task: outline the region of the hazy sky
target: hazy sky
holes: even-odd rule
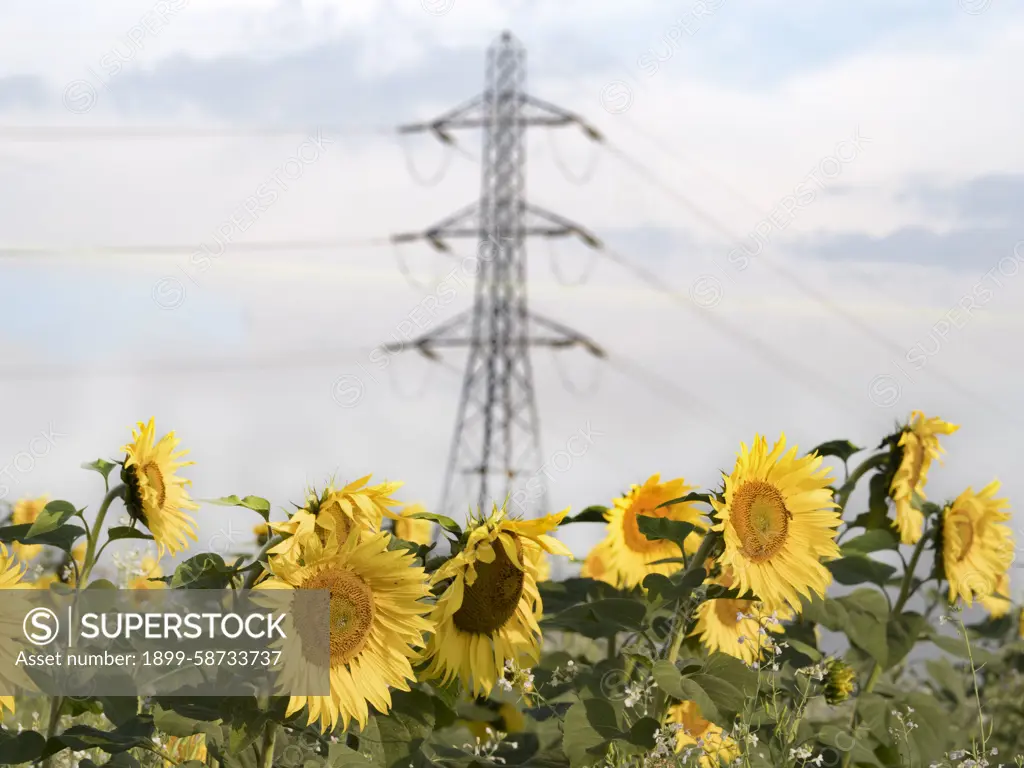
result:
[[[440,366],[408,352],[383,369],[370,360],[370,349],[418,323],[426,331],[471,306],[471,282],[461,266],[419,244],[402,246],[408,281],[391,246],[371,243],[396,232],[421,230],[477,198],[481,136],[463,130],[451,155],[429,135],[398,141],[391,127],[436,116],[482,90],[485,47],[506,27],[527,47],[529,93],[581,115],[606,136],[596,148],[578,128],[532,129],[527,139],[529,199],[589,228],[636,269],[656,275],[661,292],[627,269],[573,241],[529,243],[532,308],[596,339],[610,354],[602,363],[577,350],[534,354],[544,456],[553,457],[581,430],[593,436],[584,452],[550,472],[553,507],[599,505],[655,472],[708,488],[755,433],[785,434],[803,449],[837,437],[870,447],[915,407],[963,425],[928,488],[938,501],[998,477],[1015,506],[1024,504],[1020,463],[1024,310],[1024,146],[1020,141],[1024,8],[990,0],[869,0],[851,5],[807,0],[706,0],[692,4],[462,0],[393,1],[117,0],[81,7],[45,0],[12,0],[0,9],[0,311],[1,466],[9,464],[6,500],[43,492],[95,508],[103,488],[79,463],[117,455],[135,421],[155,415],[159,432],[174,428],[191,452],[195,497],[262,494],[281,508],[330,476],[405,480],[402,499],[436,505],[452,433],[464,356],[450,351]],[[255,514],[207,506],[201,511],[202,543],[249,540]],[[332,250],[252,249],[267,242],[347,241]],[[596,526],[571,539],[580,554],[601,534]],[[196,250],[220,251],[216,238],[231,242],[207,263],[189,256]],[[135,126],[154,130],[140,138],[117,132]]]

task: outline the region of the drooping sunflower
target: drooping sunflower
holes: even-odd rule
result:
[[[26,681],[20,667],[16,666],[17,648],[21,643],[8,641],[22,638],[22,622],[9,617],[0,622],[0,669],[11,670],[11,674],[0,677],[0,691],[11,690],[15,687],[25,687]],[[25,566],[8,551],[4,544],[0,542],[0,590],[9,589],[32,589],[34,584],[23,581]],[[5,709],[15,712],[15,699],[13,695],[0,695],[0,720]]]
[[[169,736],[165,751],[175,761],[164,760],[164,768],[170,768],[192,760],[205,764],[207,757],[207,749],[205,741],[205,734],[199,733],[188,737],[181,737]]]
[[[391,494],[402,486],[401,482],[386,482],[373,486],[366,486],[372,475],[367,475],[339,489],[330,484],[319,494],[312,492],[308,495],[306,505],[295,512],[287,521],[269,524],[270,530],[288,537],[270,550],[271,554],[295,560],[306,539],[314,536],[324,544],[333,532],[342,541],[351,531],[375,533],[380,531],[384,516],[394,519],[399,516],[391,509],[401,506],[401,502],[391,498]]]
[[[410,659],[416,657],[424,634],[432,628],[425,616],[432,606],[421,601],[431,594],[424,568],[414,565],[414,556],[403,549],[388,550],[392,535],[382,532],[347,536],[342,542],[332,534],[324,544],[317,536],[307,538],[297,552],[295,560],[279,557],[270,558],[271,577],[257,585],[255,589],[326,590],[330,592],[330,647],[330,696],[290,696],[287,712],[288,716],[307,706],[309,725],[318,720],[325,731],[333,731],[338,724],[345,730],[353,719],[363,728],[369,719],[368,704],[384,715],[391,707],[391,688],[407,691],[414,678]],[[307,644],[303,637],[322,622],[322,617],[304,615],[297,603],[292,625],[284,630],[287,640],[277,642]],[[285,680],[291,674],[303,674],[302,665],[306,663],[300,647],[289,646],[282,656],[286,667],[282,675]]]
[[[580,572],[580,577],[601,581],[614,585],[613,577],[608,568],[608,539],[606,538],[592,548],[583,562]]]
[[[429,520],[410,517],[414,514],[425,512],[425,508],[419,504],[412,504],[403,509],[401,514],[395,521],[395,533],[397,537],[421,546],[429,546],[433,539],[433,523]]]
[[[428,678],[440,678],[445,684],[457,676],[473,696],[488,696],[503,673],[506,662],[523,667],[530,666],[539,660],[540,634],[537,618],[543,608],[537,585],[537,550],[570,557],[572,552],[549,533],[556,529],[570,510],[533,520],[511,520],[506,517],[506,509],[495,506],[488,518],[472,518],[465,547],[445,563],[431,576],[434,585],[451,580],[439,598],[431,616],[435,629],[423,654],[430,662],[423,675]]]
[[[923,513],[912,506],[912,499],[915,492],[924,498],[928,472],[932,461],[940,458],[943,451],[937,435],[951,435],[960,428],[935,417],[929,418],[919,411],[914,411],[899,440],[898,446],[901,450],[901,459],[890,486],[890,495],[894,502],[896,524],[903,544],[917,544],[923,532]]]
[[[797,612],[801,611],[800,594],[809,597],[813,593],[822,596],[833,578],[821,562],[821,558],[838,558],[840,553],[834,537],[841,521],[830,489],[830,468],[821,468],[822,458],[815,455],[798,457],[796,446],[785,452],[785,435],[769,450],[766,439],[758,434],[750,450],[742,443],[734,470],[725,480],[724,502],[711,499],[719,522],[714,529],[724,532],[725,550],[721,558],[723,567],[730,566],[739,592],[753,592],[770,612],[787,605]]]
[[[740,756],[738,744],[732,739],[724,734],[723,729],[703,718],[696,703],[692,701],[683,701],[670,707],[667,718],[668,722],[682,726],[676,734],[676,753],[682,752],[688,748],[695,748],[699,744],[700,753],[699,762],[700,768],[717,768],[721,764],[728,764]]]
[[[1010,588],[1009,573],[1004,573],[997,582],[996,587],[993,593],[987,596],[979,597],[979,601],[993,619],[999,619],[1006,615],[1010,610],[1012,606],[1012,602],[1010,598]]]
[[[749,665],[763,660],[765,649],[772,647],[768,632],[782,633],[784,629],[780,620],[790,620],[794,615],[784,607],[773,614],[759,602],[748,600],[717,598],[702,602],[696,611],[697,622],[691,634],[699,635],[702,643],[711,652],[719,651],[740,659]],[[734,579],[727,567],[715,582],[727,588],[733,586]]]
[[[13,506],[12,515],[12,524],[17,525],[34,523],[49,501],[46,495],[36,498],[26,498],[18,500]],[[24,563],[33,560],[42,550],[42,545],[28,545],[20,543],[12,543],[12,549],[15,555]]]
[[[147,424],[139,422],[132,434],[133,442],[121,448],[127,454],[120,475],[126,487],[125,503],[130,515],[139,520],[151,531],[161,554],[168,550],[172,555],[189,547],[188,538],[197,541],[195,521],[185,510],[197,510],[198,506],[191,499],[186,488],[192,482],[176,475],[177,470],[195,463],[177,461],[189,451],[174,452],[180,442],[172,430],[155,443],[155,421],[151,418]]]
[[[948,599],[952,603],[960,596],[969,606],[975,598],[991,596],[995,593],[1002,577],[1007,574],[1015,556],[1012,532],[1006,522],[1010,520],[1007,500],[996,496],[1000,487],[999,481],[993,481],[976,494],[969,487],[943,512],[942,541],[943,564],[949,587]]]
[[[672,574],[682,567],[681,563],[666,563],[654,565],[657,561],[682,556],[678,545],[668,540],[650,540],[641,532],[637,520],[638,516],[658,517],[692,523],[702,532],[708,528],[696,503],[687,502],[659,508],[660,504],[683,496],[696,488],[685,484],[682,478],[661,483],[659,474],[653,474],[643,485],[633,485],[626,496],[614,499],[613,507],[605,514],[608,525],[606,553],[610,580],[620,587],[631,587],[641,584],[644,578],[650,573]],[[687,554],[695,553],[700,545],[702,534],[694,531],[684,541]]]

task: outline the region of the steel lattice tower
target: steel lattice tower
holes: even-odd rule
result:
[[[431,122],[401,127],[400,132],[431,131],[445,143],[454,144],[449,128],[484,128],[480,200],[422,232],[393,236],[394,243],[424,239],[439,250],[450,253],[446,238],[474,238],[478,243],[473,308],[413,341],[412,345],[431,358],[436,358],[435,347],[467,347],[468,353],[456,424],[439,511],[450,514],[471,505],[486,512],[492,503],[512,497],[519,513],[530,516],[548,508],[547,487],[540,472],[543,462],[540,443],[540,423],[535,396],[530,355],[531,346],[566,347],[579,344],[601,358],[604,354],[591,340],[561,324],[530,311],[527,300],[526,237],[536,235],[551,237],[577,235],[594,248],[600,243],[577,224],[525,202],[526,127],[580,125],[593,140],[600,136],[577,116],[525,94],[525,49],[506,31],[487,51],[485,92]]]

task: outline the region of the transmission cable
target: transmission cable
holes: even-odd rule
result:
[[[576,397],[583,399],[590,399],[599,391],[601,381],[603,377],[603,369],[599,361],[592,362],[593,375],[586,388],[577,387],[568,375],[560,362],[561,350],[550,349],[553,364],[564,390]]]
[[[595,174],[600,156],[600,143],[596,141],[592,142],[590,159],[584,169],[582,174],[578,175],[572,172],[564,161],[554,136],[555,131],[551,130],[546,131],[553,161],[567,180],[574,185],[581,186],[590,182]]]
[[[858,317],[823,297],[788,269],[767,259],[757,260],[773,272],[788,281],[807,297],[835,315],[842,318],[863,336],[884,348],[890,353],[901,357],[906,353],[904,349],[887,338]],[[614,146],[605,143],[607,150],[651,184],[673,198],[733,245],[738,244],[732,233],[712,216],[658,177],[652,169]],[[949,388],[969,398],[985,402],[1001,415],[1008,416],[999,408],[988,403],[986,399],[933,368],[931,372],[935,378],[942,382]]]
[[[555,250],[554,238],[549,237],[545,239],[552,272],[560,285],[564,287],[574,288],[579,287],[589,282],[596,268],[599,258],[598,251],[590,249],[588,264],[584,268],[579,278],[573,282],[567,279],[559,266],[559,260]]]
[[[421,176],[413,161],[412,151],[409,145],[409,139],[407,135],[401,134],[398,142],[402,148],[407,171],[417,184],[424,187],[433,187],[440,183],[446,176],[454,156],[453,147],[450,143],[444,143],[442,160],[436,173],[428,178]]]

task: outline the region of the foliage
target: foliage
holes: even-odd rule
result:
[[[0,763],[95,766],[217,765],[226,768],[306,766],[594,768],[732,764],[738,766],[964,766],[1024,763],[1024,618],[1003,583],[967,579],[975,603],[969,608],[948,581],[966,579],[951,558],[944,522],[953,504],[925,500],[923,473],[907,478],[906,469],[932,460],[910,454],[942,432],[916,414],[851,469],[847,463],[864,450],[844,439],[825,442],[809,453],[841,473],[842,483],[822,479],[823,516],[834,506],[839,529],[799,529],[811,508],[798,499],[773,519],[760,480],[726,475],[724,486],[669,499],[653,508],[614,507],[594,504],[530,528],[498,509],[490,517],[479,511],[464,522],[412,508],[406,517],[451,543],[451,553],[439,555],[432,535],[417,541],[388,538],[388,548],[401,550],[429,583],[423,615],[433,622],[465,559],[504,540],[520,546],[520,591],[526,595],[534,578],[539,599],[527,607],[543,632],[538,660],[508,659],[496,670],[497,686],[473,697],[460,678],[428,675],[427,636],[412,663],[418,678],[407,692],[392,686],[389,711],[374,710],[333,729],[283,698],[20,698],[0,729]],[[141,553],[102,557],[111,542],[160,547],[169,536],[128,462],[99,460],[82,466],[101,474],[106,495],[95,516],[67,501],[40,502],[32,521],[14,507],[0,527],[0,542],[16,554],[35,551],[23,580],[65,589],[115,585],[92,574],[114,563],[118,588],[139,588]],[[341,530],[350,538],[390,529],[403,505],[390,497],[399,484],[367,485],[368,476],[338,490],[332,485],[281,516],[261,497],[230,495],[207,501],[229,517],[257,514],[260,552],[191,552],[165,574],[161,547],[143,578],[147,585],[171,589],[243,589],[290,574],[287,557],[311,557],[310,537]],[[804,596],[796,607],[754,592],[741,569],[770,563],[786,536],[822,534],[830,545],[804,547],[809,565],[777,567],[773,579],[819,568],[830,589],[789,582]],[[586,560],[585,576],[546,581],[541,565],[559,552],[551,531],[571,523],[575,530],[604,525],[608,537]],[[997,542],[970,554],[995,568],[1007,562],[1000,530],[974,528],[979,541]],[[624,560],[623,549],[676,553],[658,560]],[[915,512],[923,521],[921,536],[908,545],[907,522]],[[626,567],[645,569],[637,587],[613,574]],[[106,514],[115,502],[124,502],[127,515],[112,526]],[[764,495],[743,500],[743,483],[760,482]],[[476,561],[480,584],[488,581],[487,558]],[[893,499],[913,499],[896,516]],[[480,658],[467,663],[477,675]]]

